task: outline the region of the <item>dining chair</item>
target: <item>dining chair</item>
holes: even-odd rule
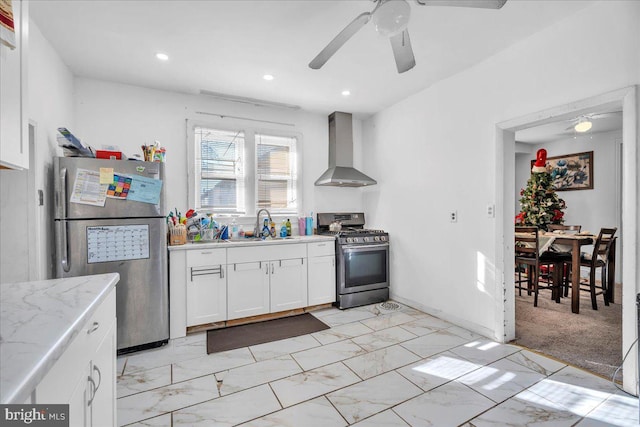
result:
[[[602,228],[601,229],[593,245],[593,249],[592,253],[581,252],[580,267],[589,267],[589,276],[588,287],[582,285],[588,285],[581,280],[580,283],[580,290],[588,290],[590,293],[593,310],[597,310],[596,296],[602,294],[606,306],[609,306],[609,301],[607,295],[607,282],[608,284],[607,268],[609,261],[609,254],[617,228]],[[599,286],[596,280],[596,269],[601,268],[601,280]],[[567,263],[569,266],[568,271],[570,271],[571,259]]]
[[[565,261],[568,257],[562,254],[557,254],[547,251],[540,252],[541,249],[539,231],[537,227],[515,227],[515,243],[514,247],[515,255],[515,262],[517,269],[518,277],[515,283],[520,295],[522,295],[522,289],[526,290],[528,295],[534,294],[534,307],[538,306],[538,295],[540,289],[548,289],[552,291],[552,298],[559,304],[562,284],[562,268]],[[540,275],[542,265],[547,267],[552,273],[552,281],[542,282],[547,284],[541,286]],[[526,266],[526,278],[522,278],[522,265]],[[526,288],[522,287],[525,282]]]
[[[548,224],[546,229],[550,232],[560,231],[567,234],[575,234],[581,232],[581,225],[550,224]],[[568,297],[569,283],[569,274],[570,264],[565,263],[562,268],[563,277],[564,285],[564,297]],[[568,248],[561,245],[551,245],[551,250],[560,253],[570,254],[570,247]]]

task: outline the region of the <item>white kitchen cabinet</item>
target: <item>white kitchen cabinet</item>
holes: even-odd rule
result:
[[[271,312],[278,312],[307,306],[307,266],[304,256],[299,258],[285,259],[270,262],[270,294],[271,298],[270,309]]]
[[[326,242],[308,243],[308,305],[310,306],[336,302],[336,281],[335,258],[335,245],[333,241]]]
[[[28,76],[27,72],[28,46],[28,1],[22,0],[13,0],[13,6],[16,46],[14,50],[0,43],[0,142],[0,167],[16,169],[25,169],[29,167],[29,153],[27,103],[28,98],[27,85]]]
[[[194,250],[187,252],[186,287],[186,326],[191,326],[227,320],[227,279],[225,275],[226,263],[226,248],[218,249]]]
[[[228,318],[229,320],[269,313],[269,267],[268,262],[257,261],[255,262],[248,262],[229,264],[227,269],[228,273],[228,289],[227,296]]]
[[[228,319],[235,319],[303,307],[307,305],[306,250],[306,244],[293,244],[266,246],[258,246],[227,249],[228,267]]]
[[[89,417],[91,426],[109,426],[116,425],[116,366],[117,364],[115,355],[117,351],[116,338],[116,323],[113,322],[107,334],[103,339],[96,352],[90,366],[89,396],[88,405],[90,409]]]
[[[36,388],[35,404],[69,404],[69,424],[73,426],[116,426],[116,334],[115,287],[79,332],[65,351],[56,362]]]

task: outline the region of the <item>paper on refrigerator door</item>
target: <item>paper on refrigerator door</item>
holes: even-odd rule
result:
[[[128,195],[128,200],[154,204],[158,204],[160,200],[161,191],[163,183],[162,180],[135,175],[132,180]]]
[[[98,171],[94,171],[83,169],[78,169],[76,173],[72,194],[70,198],[70,202],[75,203],[104,207],[106,199],[106,194],[108,185],[100,184],[100,174]]]

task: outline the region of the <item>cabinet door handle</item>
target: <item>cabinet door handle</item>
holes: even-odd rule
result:
[[[304,258],[301,258],[301,265],[304,265]]]
[[[91,398],[88,400],[87,405],[87,406],[91,406],[92,403],[95,397],[96,390],[96,386],[95,382],[92,377],[92,376],[88,375],[87,379],[90,384],[90,392]]]
[[[335,267],[335,258],[332,258],[332,266]]]
[[[93,370],[97,372],[98,376],[98,383],[96,386],[94,396],[94,398],[96,393],[97,395],[97,392],[101,384],[101,372],[97,365],[93,365]]]
[[[221,264],[220,269],[220,277],[221,279],[224,278],[224,269]]]
[[[266,271],[266,275],[269,275],[269,265],[265,266],[268,267],[264,270]]]
[[[274,274],[274,263],[271,263],[271,273]],[[281,264],[281,261],[280,262]]]
[[[223,275],[222,270],[222,265],[217,266],[219,267],[211,268],[203,268],[197,269],[192,267],[191,270],[191,282],[193,282],[193,278],[197,276],[211,275],[218,274],[219,274],[222,279]]]
[[[99,326],[99,322],[95,321],[94,321],[91,327],[87,332],[87,334],[90,334],[98,330]]]

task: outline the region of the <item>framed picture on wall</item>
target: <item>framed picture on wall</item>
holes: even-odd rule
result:
[[[570,154],[560,156],[548,157],[546,163],[547,169],[550,174],[553,181],[553,186],[556,191],[565,191],[593,189],[593,151]],[[536,160],[531,160],[532,167]]]

